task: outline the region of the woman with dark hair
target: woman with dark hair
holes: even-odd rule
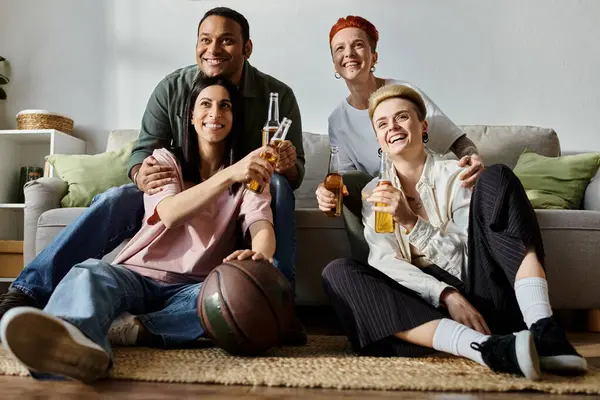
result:
[[[185,136],[179,162],[171,152],[164,148],[155,150],[153,155],[159,163],[176,171],[176,178],[155,194],[144,194],[145,215],[142,227],[111,264],[93,258],[75,265],[57,287],[43,311],[29,307],[18,307],[7,312],[0,323],[0,332],[3,344],[32,373],[64,376],[87,382],[93,381],[105,375],[111,366],[111,350],[107,335],[111,323],[120,313],[127,312],[136,315],[138,343],[169,348],[191,343],[203,335],[204,331],[197,316],[197,299],[202,282],[209,272],[225,260],[235,259],[272,260],[275,249],[275,241],[270,204],[269,182],[273,171],[271,165],[259,157],[262,148],[255,150],[239,161],[236,156],[236,140],[241,132],[237,127],[240,119],[237,90],[231,83],[221,78],[206,78],[195,83],[187,102]],[[250,179],[265,183],[263,194],[258,194],[246,189],[242,183]],[[236,240],[240,233],[251,237],[251,250],[236,250]]]

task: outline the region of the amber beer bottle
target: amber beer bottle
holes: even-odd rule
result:
[[[343,180],[341,175],[339,172],[339,161],[338,146],[331,146],[330,149],[329,166],[328,173],[325,179],[324,184],[325,188],[330,191],[333,192],[336,197],[336,207],[329,211],[325,212],[326,217],[337,217],[342,214],[343,194]]]
[[[268,115],[267,120],[262,130],[262,146],[267,146],[280,126],[279,117],[278,94],[279,93],[273,92],[270,95],[269,102]],[[262,189],[259,183],[253,180],[248,184],[248,188],[256,192],[261,193]]]
[[[279,159],[279,152],[278,143],[284,141],[286,137],[292,122],[289,118],[284,118],[280,126],[275,133],[269,142],[268,141],[267,148],[260,155],[260,157],[268,161],[271,165],[275,166]],[[264,189],[264,185],[253,180],[246,185],[249,189],[257,193],[261,193]]]
[[[375,211],[375,231],[378,233],[393,233],[395,229],[395,223],[392,214],[384,212],[379,212]],[[390,164],[388,154],[382,151],[380,163],[380,177],[377,186],[386,185],[392,185],[392,180],[389,175],[390,171]],[[376,207],[383,207],[387,204],[381,203],[376,203]]]

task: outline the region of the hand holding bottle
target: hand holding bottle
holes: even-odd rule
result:
[[[281,124],[268,143],[268,145],[261,148],[260,157],[268,162],[271,166],[273,171],[280,157],[279,152],[278,143],[284,142],[292,122],[289,118],[284,118]],[[261,194],[265,186],[255,179],[251,179],[247,185],[247,188]]]
[[[392,215],[394,221],[402,226],[409,231],[413,228],[417,221],[417,216],[411,209],[403,192],[390,184],[385,185],[378,185],[367,199],[367,201],[374,204],[374,212],[380,212],[387,213]]]
[[[316,191],[317,201],[318,201],[320,210],[324,212],[327,217],[336,217],[342,215],[343,203],[343,197],[348,194],[347,189],[343,183],[343,178],[339,170],[339,148],[336,146],[330,146],[330,152],[328,173],[323,183],[319,185]]]
[[[296,167],[296,156],[297,158],[296,148],[291,141],[287,140],[283,140],[277,144],[277,148],[279,152],[279,160],[275,167],[275,171],[279,173],[284,173],[292,168]]]
[[[327,213],[333,210],[337,205],[337,197],[333,190],[332,192],[326,188],[325,183],[320,183],[317,188],[316,192],[315,192],[319,208],[323,212]],[[342,192],[344,197],[350,195],[346,186],[347,185],[343,185]]]
[[[241,160],[227,168],[232,181],[245,183],[251,181],[257,182],[264,185],[269,183],[273,172],[273,165],[261,156],[266,150],[266,146],[261,148],[254,150]]]

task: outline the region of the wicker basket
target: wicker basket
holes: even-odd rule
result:
[[[20,130],[49,129],[54,129],[69,134],[71,134],[73,130],[74,120],[59,114],[44,110],[23,110],[17,114],[16,118],[17,120],[17,128]]]

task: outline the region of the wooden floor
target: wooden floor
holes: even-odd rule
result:
[[[239,398],[250,399],[286,399],[295,398],[316,400],[327,399],[373,399],[385,397],[391,397],[411,399],[442,399],[446,400],[463,399],[543,399],[560,399],[574,396],[553,396],[529,392],[507,393],[475,393],[471,394],[457,393],[410,392],[358,391],[346,391],[315,389],[298,389],[217,385],[152,383],[125,381],[102,381],[92,386],[88,386],[74,382],[40,382],[32,379],[0,376],[0,399],[106,399],[116,398],[139,399],[175,399],[190,398],[235,399]],[[600,334],[573,333],[569,336],[577,348],[587,359],[591,366],[600,368]],[[599,396],[575,396],[579,399],[597,399]]]

